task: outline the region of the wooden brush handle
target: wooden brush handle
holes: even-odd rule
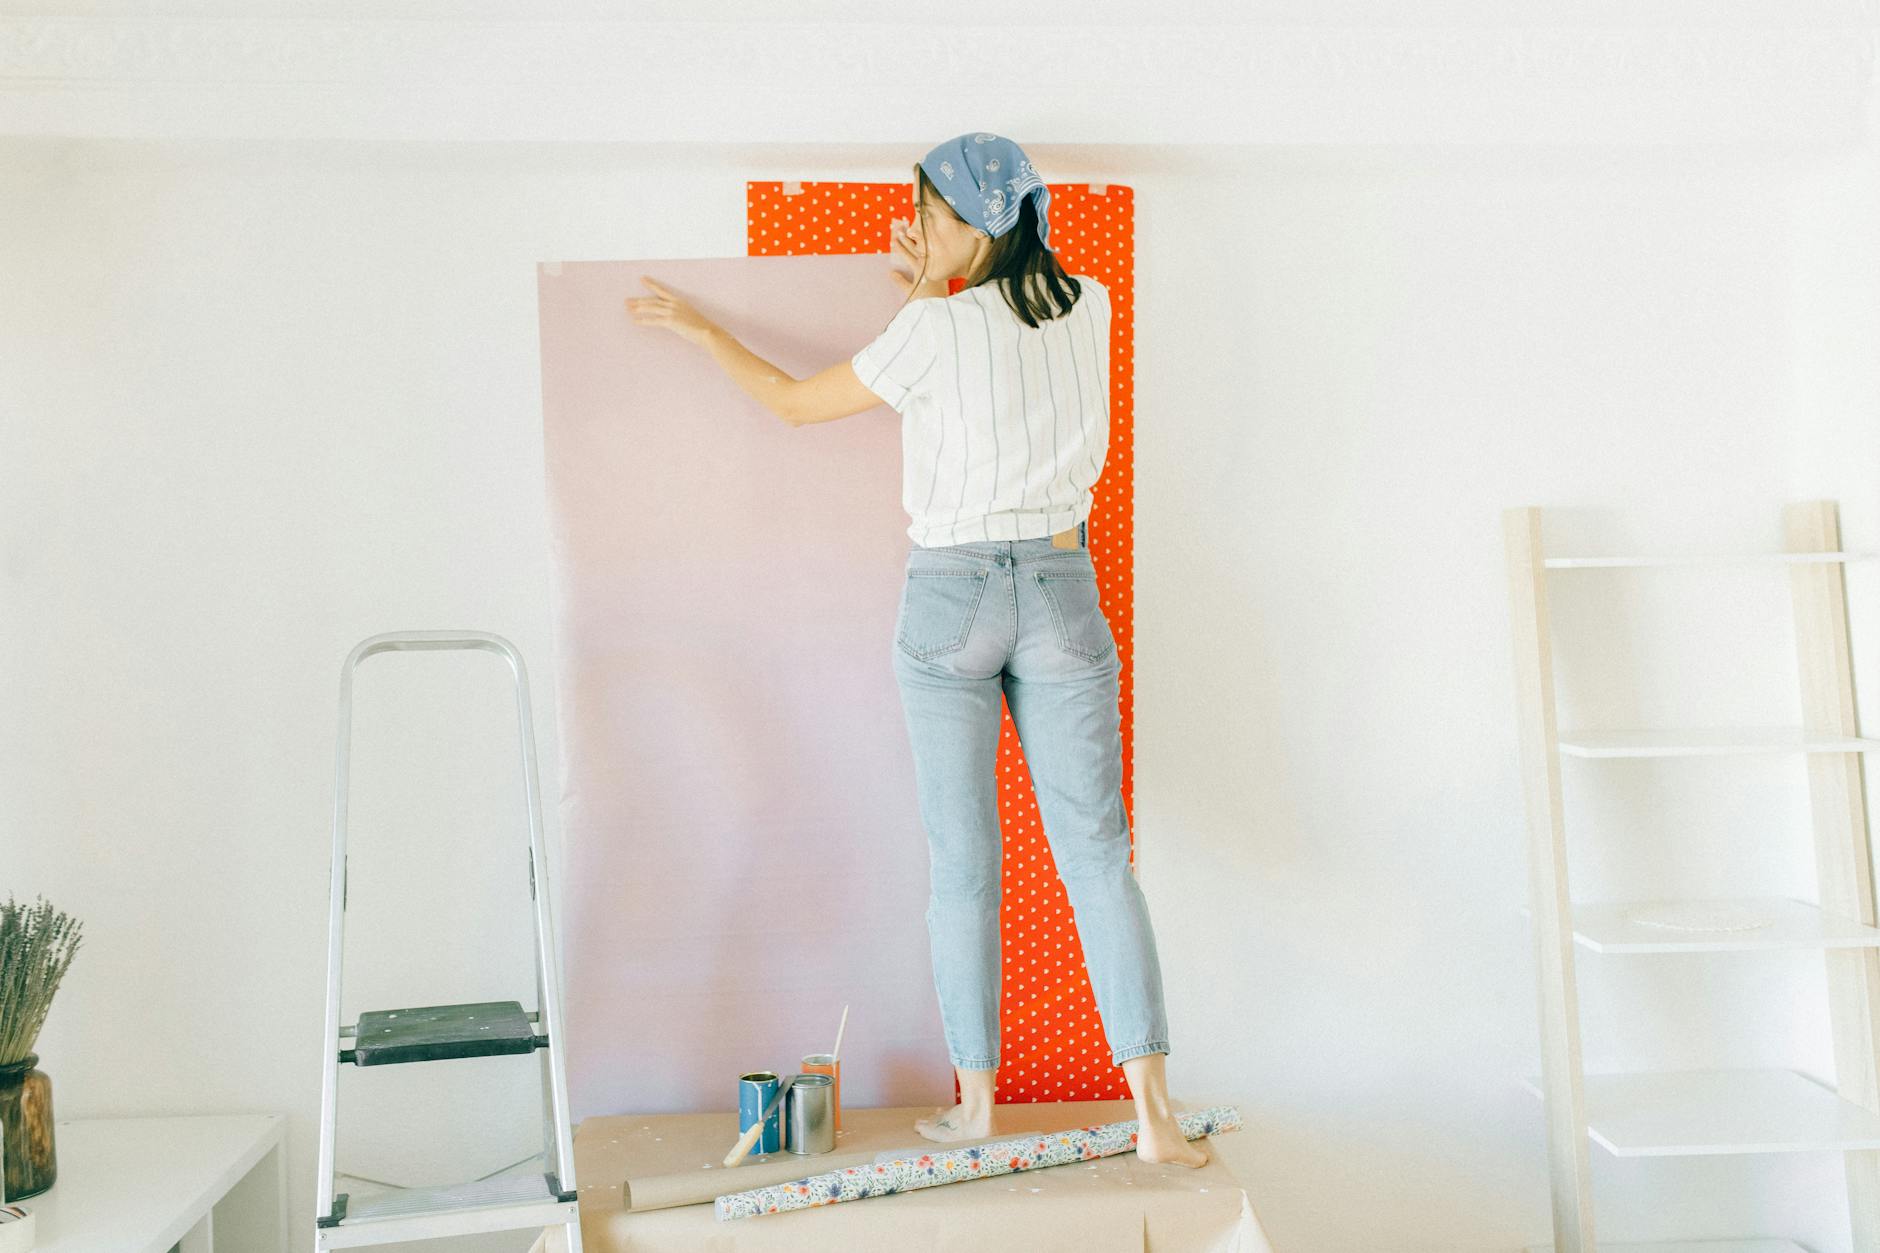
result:
[[[747,1156],[764,1130],[765,1122],[761,1119],[747,1129],[735,1146],[725,1158],[723,1164],[727,1167],[735,1166]]]

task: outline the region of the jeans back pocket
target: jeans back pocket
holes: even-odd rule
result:
[[[967,644],[986,582],[987,571],[981,569],[909,568],[906,573],[897,627],[897,646],[917,660],[929,660],[958,650]]]
[[[1073,565],[1070,569],[1046,569],[1033,572],[1038,588],[1052,616],[1059,645],[1066,653],[1086,661],[1100,661],[1115,649],[1115,639],[1101,607],[1099,589],[1093,567]]]

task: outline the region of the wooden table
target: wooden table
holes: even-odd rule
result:
[[[1151,1248],[1197,1253],[1273,1253],[1249,1199],[1218,1153],[1200,1170],[1141,1162],[1135,1153],[774,1215],[719,1222],[708,1203],[635,1213],[622,1208],[621,1178],[631,1175],[695,1170],[723,1178],[726,1191],[739,1190],[737,1171],[720,1163],[738,1135],[736,1111],[712,1113],[585,1117],[576,1128],[574,1143],[584,1253],[688,1253],[707,1248],[728,1253],[822,1253],[826,1250],[916,1248],[934,1253],[1000,1253],[1004,1250],[1074,1248],[1083,1253],[1138,1253]],[[1049,1131],[1134,1118],[1133,1101],[1000,1104],[996,1114],[999,1131]],[[899,1108],[845,1107],[837,1151],[896,1149],[921,1142],[912,1122],[934,1111],[930,1106]],[[533,1253],[566,1253],[560,1228],[544,1232]],[[805,1174],[817,1170],[815,1156],[800,1158]]]
[[[238,1253],[285,1253],[287,1246],[284,1115],[267,1114],[63,1120],[54,1123],[58,1178],[47,1192],[18,1202],[36,1215],[36,1253]]]

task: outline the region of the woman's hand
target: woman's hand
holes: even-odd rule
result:
[[[719,328],[687,302],[659,283],[643,275],[641,280],[655,292],[654,296],[626,297],[625,304],[636,323],[641,325],[664,326],[688,341],[702,345],[709,334]]]
[[[891,226],[891,251],[898,265],[890,271],[890,278],[905,298],[912,289],[915,297],[947,296],[949,286],[948,279],[929,276],[916,287],[916,279],[921,273],[925,260],[924,250],[914,239],[909,225],[897,219]]]

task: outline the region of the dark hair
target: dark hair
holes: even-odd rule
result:
[[[1013,228],[993,239],[980,265],[965,277],[966,288],[997,281],[1007,303],[1026,325],[1034,327],[1068,313],[1081,297],[1081,285],[1066,273],[1054,252],[1044,246],[1037,234],[1037,214],[1033,197],[1027,196],[1021,201],[1019,220]],[[963,222],[920,166],[916,165],[915,207],[922,219],[922,239],[930,238],[926,229],[926,206],[930,201]],[[915,283],[925,280],[924,266]]]

